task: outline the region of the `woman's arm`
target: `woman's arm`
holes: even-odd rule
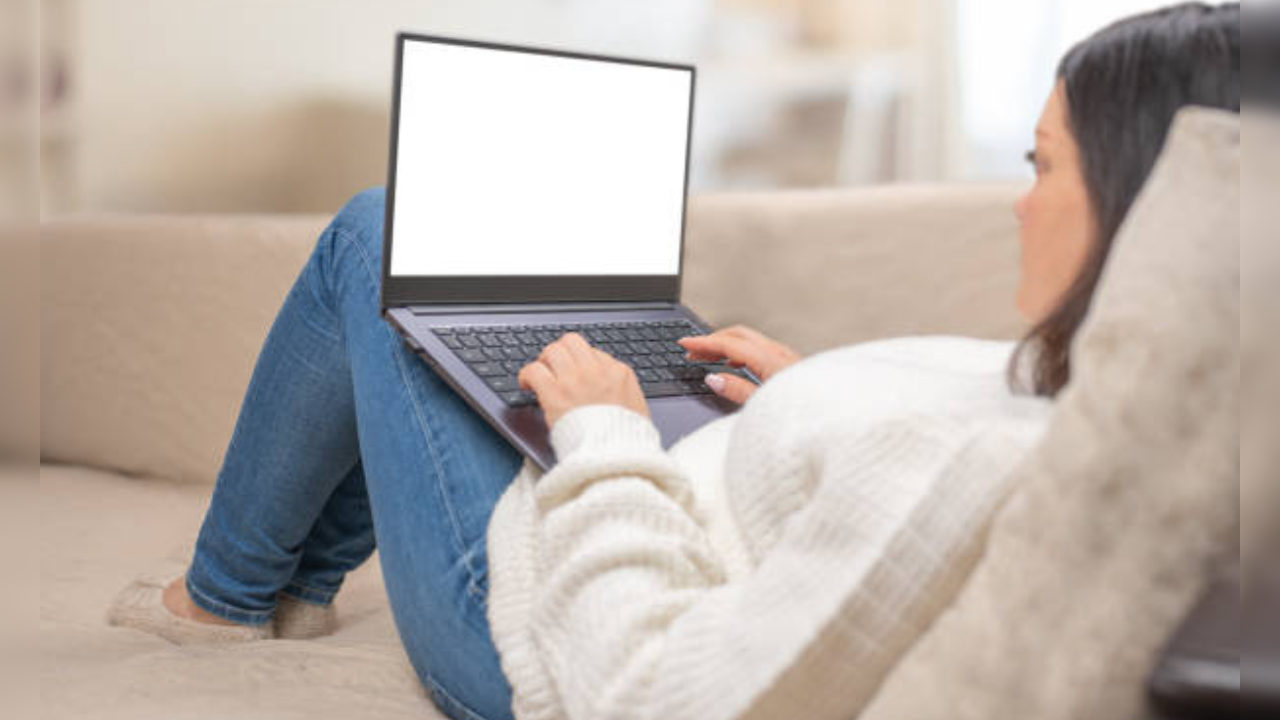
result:
[[[814,440],[812,493],[750,575],[730,584],[695,512],[689,481],[661,447],[657,431],[646,417],[613,404],[579,407],[560,418],[551,435],[560,463],[536,482],[524,474],[502,500],[489,530],[493,579],[490,616],[521,717],[546,717],[559,707],[572,719],[722,720],[761,717],[846,718],[866,703],[887,671],[929,620],[972,562],[977,518],[987,517],[999,494],[973,478],[1018,453],[993,452],[951,421],[918,419]]]

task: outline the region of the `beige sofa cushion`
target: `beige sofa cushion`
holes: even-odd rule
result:
[[[1237,550],[1239,526],[1238,444],[1239,134],[1237,117],[1205,109],[1181,113],[1162,158],[1117,241],[1093,310],[1073,351],[1074,381],[1062,395],[1046,437],[1019,472],[1019,489],[995,519],[986,554],[960,595],[887,680],[863,720],[947,720],[1136,718],[1142,706],[1144,681],[1155,654],[1200,589],[1209,559]]]
[[[211,481],[218,466],[265,333],[324,223],[322,218],[121,216],[71,218],[42,227],[42,294],[41,453],[43,460],[68,462],[185,481]]]
[[[713,195],[694,200],[686,245],[684,301],[716,326],[744,323],[786,342],[805,354],[867,340],[918,334],[948,334],[997,339],[1016,338],[1024,328],[1014,306],[1018,274],[1018,228],[1012,205],[1024,183],[903,186]]]
[[[209,498],[207,486],[130,478],[89,469],[45,466],[42,471],[40,497],[40,650],[27,659],[40,664],[42,713],[45,719],[152,720],[187,718],[337,719],[372,717],[388,720],[444,720],[417,680],[396,634],[376,556],[347,578],[338,603],[340,626],[336,634],[313,641],[278,640],[221,647],[177,646],[136,630],[106,626],[102,616],[113,594],[141,572],[166,577],[183,569]]]

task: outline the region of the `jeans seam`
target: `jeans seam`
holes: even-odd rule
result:
[[[483,593],[473,592],[472,587],[478,587],[478,576],[462,536],[461,527],[457,514],[443,487],[444,469],[440,461],[437,443],[433,440],[430,425],[426,421],[421,405],[413,394],[407,368],[400,353],[393,353],[402,384],[412,406],[436,472],[436,489],[448,514],[456,551],[467,571],[468,577],[467,593],[483,597]],[[341,238],[357,252],[369,278],[376,288],[377,278],[373,272],[370,260],[358,241],[345,228],[337,227],[334,235]]]
[[[335,320],[334,324],[337,325],[337,315],[327,297],[322,297],[320,293],[315,286],[314,278],[309,278],[305,283],[307,292],[311,295],[316,304],[323,308]],[[313,324],[309,317],[304,316],[303,319],[314,331],[336,343],[342,340],[340,333],[332,333]],[[336,237],[338,233],[338,228],[332,228],[327,231]],[[324,295],[328,295],[327,291]]]
[[[292,581],[278,592],[301,601],[317,605],[331,605],[338,592],[314,589]]]
[[[319,594],[332,593],[336,591],[334,591],[311,587],[298,582],[295,580],[291,580],[286,587],[293,587],[310,592]]]
[[[425,680],[430,684],[432,693],[440,696],[450,704],[454,708],[459,710],[466,715],[466,720],[488,720],[484,716],[475,711],[466,704],[456,698],[441,686],[432,676],[428,675]]]
[[[188,576],[185,582],[188,593],[194,603],[207,611],[224,619],[244,624],[259,625],[268,622],[274,614],[274,610],[260,611],[253,611],[240,609],[218,601],[196,587]]]

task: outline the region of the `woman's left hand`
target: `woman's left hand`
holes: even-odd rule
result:
[[[713,362],[726,361],[733,367],[745,366],[764,381],[768,381],[772,376],[801,360],[799,353],[751,328],[740,324],[705,335],[684,337],[677,341],[695,361]],[[720,396],[737,403],[745,403],[756,391],[758,387],[754,383],[731,374],[716,373],[707,376],[707,384]]]
[[[590,345],[580,334],[569,332],[545,347],[537,359],[521,369],[518,375],[519,386],[535,393],[543,410],[548,427],[552,427],[560,417],[579,406],[595,404],[617,404],[648,417],[649,410],[638,380],[633,370],[610,355]]]

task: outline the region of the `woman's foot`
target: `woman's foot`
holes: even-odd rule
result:
[[[302,600],[282,592],[278,597],[277,606],[273,621],[274,637],[278,639],[306,640],[333,634],[337,628],[337,615],[332,604],[323,605]],[[234,626],[238,624],[207,612],[194,603],[187,589],[184,576],[180,576],[165,587],[163,597],[164,607],[179,617],[203,623]]]
[[[239,623],[219,617],[208,612],[196,605],[190,596],[185,583],[185,574],[174,579],[164,588],[162,598],[165,608],[178,617],[202,623],[235,626]]]
[[[235,623],[212,615],[194,604],[186,591],[185,576],[181,576],[165,584],[146,578],[136,580],[122,590],[112,603],[107,613],[107,622],[112,625],[130,627],[154,634],[176,644],[223,644],[268,639],[275,636],[271,622],[254,626]]]

